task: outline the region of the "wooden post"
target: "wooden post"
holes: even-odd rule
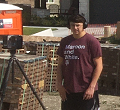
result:
[[[117,30],[116,35],[116,39],[120,39],[120,21],[118,21],[117,24]]]
[[[111,26],[104,26],[104,37],[110,37],[111,33]]]

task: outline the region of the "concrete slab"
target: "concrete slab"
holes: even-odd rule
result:
[[[50,27],[49,29],[47,29],[43,31],[30,35],[33,36],[47,36],[54,37],[53,34],[53,33]]]
[[[66,27],[41,27],[42,28],[50,28],[44,31],[33,34],[32,36],[42,36],[57,37],[65,37],[71,34],[71,31]],[[98,38],[101,37],[105,36],[104,35],[104,27],[89,27],[85,29],[86,32],[93,35]],[[111,35],[116,32],[116,27],[111,27]],[[53,31],[51,29],[53,28],[54,28],[58,29]],[[40,27],[36,27],[36,28],[40,28]]]
[[[53,32],[54,37],[65,37],[71,34],[71,31],[67,28],[63,28],[65,27],[61,28],[57,28],[59,29],[54,31]]]

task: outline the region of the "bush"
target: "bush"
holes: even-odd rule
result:
[[[120,44],[120,39],[116,39],[116,34],[113,35],[109,37],[103,38],[101,40],[107,41],[112,44]]]
[[[67,25],[67,18],[62,16],[56,17],[50,17],[48,16],[44,18],[41,18],[36,16],[32,16],[32,18],[31,25],[36,26],[52,26],[53,27],[57,26],[64,27],[62,26],[66,27]]]
[[[109,42],[112,44],[120,44],[120,39],[116,39],[116,34],[114,35],[109,38]]]

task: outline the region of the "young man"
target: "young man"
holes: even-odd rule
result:
[[[61,40],[60,46],[57,52],[57,53],[59,56],[58,68],[57,73],[57,83],[58,91],[62,100],[61,110],[99,110],[99,105],[98,92],[98,86],[97,82],[100,75],[103,67],[102,64],[102,54],[100,45],[97,39],[91,35],[85,32],[84,30],[87,26],[87,24],[85,18],[80,15],[74,15],[69,18],[68,23],[69,26],[68,26],[71,30],[73,34],[66,37]]]

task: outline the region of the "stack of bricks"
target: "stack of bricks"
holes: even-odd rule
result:
[[[47,43],[40,42],[28,41],[30,42],[25,42],[25,48],[27,52],[28,50],[28,54],[33,55],[43,56],[47,56],[48,52],[47,54],[48,50],[46,49],[48,49],[47,45],[49,44]]]
[[[24,42],[24,47],[26,51],[26,54],[28,50],[28,54],[32,55],[36,55],[37,47],[37,42],[31,41],[27,42]]]
[[[48,64],[45,78],[45,82],[44,91],[52,91],[50,92],[54,91],[57,91],[56,84],[57,69],[58,61],[58,55],[56,53],[59,46],[59,42],[57,41],[54,42],[55,41],[50,42],[42,42],[36,43],[38,42],[31,42],[33,43],[29,42],[25,42],[27,43],[25,45],[27,49],[25,50],[31,51],[36,50],[37,51],[33,53],[39,56],[46,56],[47,58]],[[31,46],[31,50],[30,48]],[[31,53],[33,52],[29,52]]]
[[[119,70],[120,66],[120,48],[116,48],[116,46],[108,47],[102,46],[103,60],[103,70],[99,80],[99,93],[103,94],[112,95],[120,95],[120,68]]]
[[[47,57],[48,59],[48,65],[46,75],[45,82],[45,86],[44,90],[47,91],[54,92],[52,91],[57,91],[56,83],[57,73],[58,59],[57,50],[59,46],[59,44],[54,44],[56,43],[49,45],[48,48],[48,53]]]
[[[25,79],[17,64],[15,62],[14,65],[14,79],[12,84],[12,69],[10,72],[8,83],[6,88],[5,97],[3,101],[3,106],[2,110],[7,110],[5,109],[14,110],[42,110],[42,108],[37,99],[34,95],[29,85]],[[16,55],[17,59],[19,60],[20,64],[32,85],[35,90],[36,91],[38,96],[40,97],[40,98],[42,102],[42,98],[44,90],[44,77],[47,64],[46,58],[43,56],[29,55],[25,55],[26,54],[22,55]],[[0,54],[0,69],[2,73],[0,74],[1,80],[2,83],[4,76],[6,69],[8,65],[9,54],[7,53],[5,54]]]
[[[49,43],[45,43],[41,42],[42,43],[37,43],[37,48],[36,55],[41,56],[47,56],[48,54],[49,48],[48,50]]]

